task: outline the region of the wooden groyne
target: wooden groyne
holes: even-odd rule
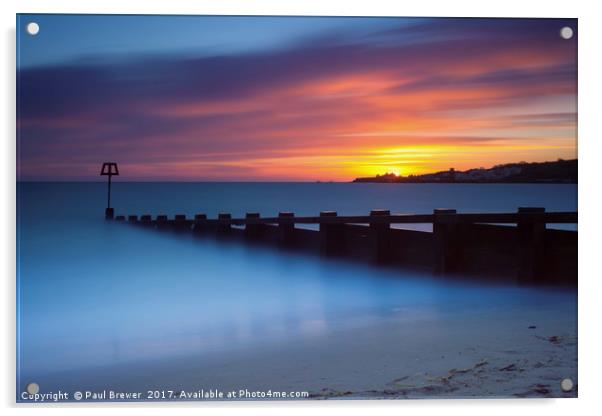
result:
[[[545,224],[577,224],[577,212],[546,212],[544,208],[528,208],[510,213],[459,213],[453,209],[436,209],[433,213],[416,215],[392,214],[386,210],[373,210],[368,216],[339,216],[335,211],[325,211],[316,216],[297,217],[291,212],[280,212],[277,217],[262,217],[257,213],[247,213],[244,218],[233,218],[229,213],[220,213],[217,218],[209,218],[204,214],[196,214],[192,219],[181,213],[171,218],[166,215],[143,215],[115,216],[115,220],[155,229],[194,233],[199,236],[217,236],[225,238],[238,238],[250,243],[271,245],[293,250],[302,250],[326,256],[334,256],[383,265],[427,269],[441,275],[471,275],[484,279],[509,279],[528,284],[577,284],[577,231],[547,229]],[[391,224],[417,224],[428,223],[433,224],[433,233],[392,228]],[[319,225],[319,230],[300,228],[302,224]]]

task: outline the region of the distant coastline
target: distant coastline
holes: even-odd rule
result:
[[[426,174],[402,176],[389,173],[372,177],[357,178],[351,182],[358,183],[577,183],[578,169],[578,159],[566,160],[559,159],[558,161],[529,163],[525,162],[497,165],[489,169],[481,168],[470,169],[465,171],[458,171],[453,168],[449,170]]]

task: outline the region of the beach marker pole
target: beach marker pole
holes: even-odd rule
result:
[[[119,174],[117,163],[113,162],[104,162],[102,166],[100,176],[108,176],[108,190],[107,203],[107,207],[105,211],[105,219],[113,219],[114,215],[114,210],[111,206],[111,179],[113,175],[118,176]]]

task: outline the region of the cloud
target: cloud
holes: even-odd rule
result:
[[[109,158],[136,165],[135,172],[158,172],[153,166],[162,166],[164,174],[175,178],[234,177],[242,172],[266,179],[258,161],[270,159],[269,173],[298,176],[324,153],[339,149],[341,157],[329,159],[347,174],[354,155],[347,150],[423,144],[425,136],[432,139],[430,145],[460,143],[460,137],[469,137],[474,149],[489,142],[489,136],[504,137],[507,142],[533,136],[533,128],[567,136],[552,130],[574,126],[574,97],[576,93],[576,42],[559,39],[559,27],[577,22],[570,20],[542,19],[529,20],[427,19],[423,23],[357,35],[347,30],[304,41],[278,50],[210,57],[170,56],[135,56],[127,59],[99,61],[22,69],[18,74],[18,125],[20,145],[19,169],[22,179],[53,175],[57,166],[65,166],[64,172],[74,172],[68,166],[93,166]],[[569,114],[562,119],[537,114]],[[84,179],[89,173],[65,173]],[[545,149],[545,137],[536,141]],[[340,179],[333,164],[331,175]],[[523,113],[536,114],[530,121]]]

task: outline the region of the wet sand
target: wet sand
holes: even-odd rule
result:
[[[545,307],[535,305],[531,308],[508,310],[493,309],[486,312],[464,313],[452,316],[406,320],[402,313],[347,329],[317,328],[312,335],[273,342],[269,339],[253,348],[234,346],[226,351],[217,351],[160,361],[143,361],[91,370],[85,373],[54,375],[52,383],[67,389],[98,389],[109,388],[126,391],[167,390],[192,391],[217,389],[221,391],[291,391],[308,392],[311,399],[383,399],[511,397],[577,397],[577,341],[576,314],[570,306],[552,305]],[[561,390],[561,380],[571,378],[575,386],[569,393]]]

